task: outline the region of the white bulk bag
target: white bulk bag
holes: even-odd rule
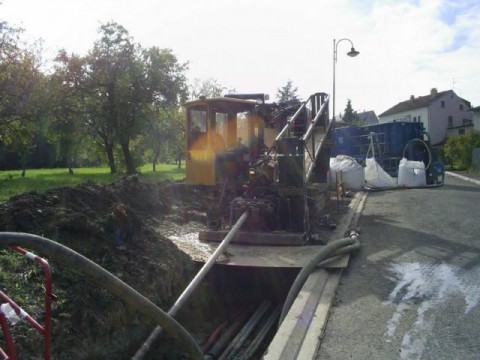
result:
[[[366,186],[367,185],[372,187],[381,188],[397,187],[396,179],[391,177],[376,161],[374,157],[370,158],[366,158],[366,166],[364,169],[364,174]]]
[[[414,187],[425,186],[426,184],[426,179],[425,164],[421,161],[412,161],[402,158],[399,164],[398,177],[398,186]]]
[[[330,158],[330,184],[334,186],[336,183],[336,178],[339,173],[339,179],[342,179],[344,187],[351,190],[359,190],[363,187],[364,181],[363,167],[353,158],[345,155],[339,155],[334,158]]]

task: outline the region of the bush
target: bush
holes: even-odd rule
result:
[[[472,153],[474,148],[480,147],[480,132],[476,131],[461,136],[449,138],[446,143],[444,147],[444,152],[445,156],[449,159],[454,167],[461,169],[467,169],[471,168],[472,164]]]

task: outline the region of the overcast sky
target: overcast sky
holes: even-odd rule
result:
[[[278,88],[292,80],[302,98],[318,91],[332,93],[333,59],[333,39],[349,38],[360,53],[356,58],[346,56],[351,47],[347,40],[338,44],[338,61],[336,65],[336,112],[343,112],[348,98],[356,111],[375,110],[377,115],[399,102],[414,96],[427,95],[434,86],[440,91],[451,89],[475,106],[480,105],[480,0],[373,1],[365,0],[104,0],[0,0],[0,19],[24,28],[30,39],[43,38],[46,58],[52,58],[59,48],[82,55],[86,54],[98,37],[98,29],[101,24],[114,21],[124,26],[133,38],[144,47],[155,46],[172,49],[181,62],[189,62],[188,79],[216,79],[221,85],[239,92],[266,92],[274,100]]]

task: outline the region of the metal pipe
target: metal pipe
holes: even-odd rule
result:
[[[246,339],[253,330],[267,310],[268,310],[271,305],[269,301],[264,301],[257,309],[251,317],[229,345],[227,348],[219,358],[219,360],[223,360],[234,357],[241,347]]]
[[[287,121],[287,123],[277,136],[275,139],[275,141],[279,141],[283,136],[284,134],[291,125],[294,121],[295,123],[296,118],[304,108],[306,106],[306,102],[304,102],[295,113],[289,121]]]
[[[44,360],[51,360],[51,317],[52,313],[51,309],[52,299],[52,272],[48,262],[44,259],[22,248],[17,246],[13,246],[12,249],[17,252],[23,255],[28,259],[35,262],[40,265],[43,269],[45,274],[45,316],[44,323],[40,332],[44,335],[45,340],[44,353]]]
[[[255,353],[264,340],[266,336],[269,332],[280,314],[280,307],[277,307],[270,315],[267,320],[263,326],[252,341],[243,355],[243,359],[248,359],[252,358]]]
[[[13,340],[13,337],[10,331],[9,324],[6,316],[0,309],[0,326],[3,332],[3,336],[6,347],[6,353],[0,346],[0,357],[4,359],[11,360],[17,360],[17,356],[15,344]]]
[[[130,306],[157,323],[162,325],[168,333],[180,340],[194,359],[203,359],[202,351],[192,336],[187,332],[185,328],[151,301],[124,282],[94,262],[73,250],[61,244],[46,238],[35,235],[23,233],[0,232],[0,247],[17,245],[34,250],[51,258],[63,265],[75,268],[87,276],[99,286],[111,292]]]
[[[325,110],[328,106],[329,102],[327,96],[327,100],[321,105],[320,109],[315,117],[310,124],[309,127],[306,132],[302,139],[304,141],[306,141],[310,135],[319,118],[322,116]]]
[[[184,304],[203,279],[214,264],[219,256],[223,253],[226,247],[227,247],[248,217],[248,211],[245,211],[239,218],[235,224],[231,229],[217,248],[190,283],[172,306],[168,312],[169,316],[175,316],[178,311]],[[148,351],[153,343],[162,332],[162,327],[157,326],[144,343],[134,355],[131,359],[136,360],[142,359]]]
[[[249,314],[251,311],[249,308],[249,310],[240,315],[237,319],[235,319],[231,326],[224,332],[219,339],[213,346],[206,356],[206,359],[217,359],[224,349],[227,343],[229,343],[247,319]]]

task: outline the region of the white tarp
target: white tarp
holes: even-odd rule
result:
[[[398,179],[398,186],[413,187],[426,186],[426,179],[425,164],[421,161],[412,161],[402,158],[399,164]]]
[[[364,173],[365,181],[366,185],[373,187],[379,188],[383,188],[396,187],[397,185],[396,179],[390,176],[376,161],[374,157],[370,158],[366,158],[366,166],[364,169]]]
[[[334,185],[336,184],[337,174],[339,175],[339,179],[341,178],[344,186],[348,189],[355,190],[359,190],[363,187],[364,183],[364,174],[362,166],[353,158],[349,156],[343,155],[338,155],[334,158],[330,158],[330,184]]]

